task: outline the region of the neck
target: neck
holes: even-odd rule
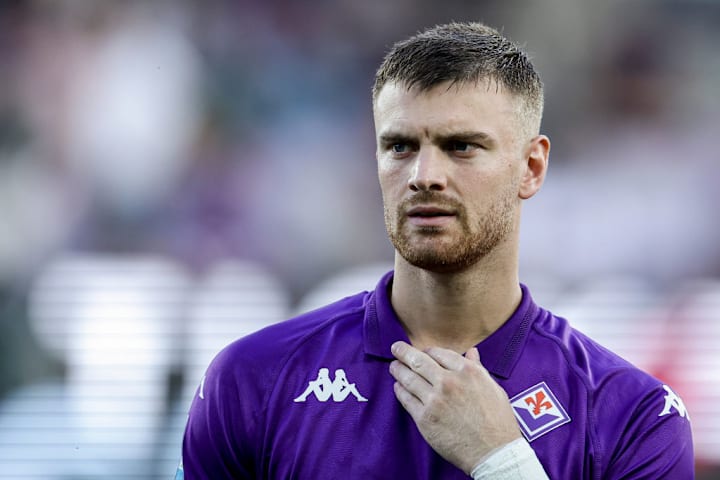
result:
[[[394,281],[392,287],[391,302],[413,345],[420,349],[437,346],[464,353],[494,332],[510,317],[520,303],[522,294],[519,285],[517,262],[516,257],[499,265],[490,258],[484,258],[477,264],[461,272],[445,273],[435,273],[412,266],[396,253]]]

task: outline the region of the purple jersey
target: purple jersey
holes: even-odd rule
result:
[[[387,290],[392,280],[392,271],[381,280],[374,292],[359,294],[240,339],[223,350],[210,365],[191,407],[183,445],[185,479],[464,479],[468,476],[433,452],[393,393],[394,380],[389,373],[391,343],[408,339],[390,303]],[[522,302],[509,320],[477,346],[484,365],[508,395],[521,429],[551,479],[693,479],[693,454],[689,419],[681,400],[667,386],[570,328],[566,321],[535,305],[526,287],[522,286]]]

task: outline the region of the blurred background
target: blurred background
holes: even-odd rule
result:
[[[0,6],[0,477],[10,479],[172,478],[178,461],[186,411],[204,368],[220,347],[237,337],[343,295],[370,288],[392,264],[392,249],[386,238],[376,177],[370,95],[374,71],[392,43],[428,26],[452,20],[481,20],[499,28],[529,51],[547,86],[544,130],[553,140],[550,172],[544,189],[525,205],[521,276],[540,304],[571,320],[577,327],[674,386],[686,403],[693,421],[699,478],[720,478],[720,249],[720,148],[720,3],[713,0],[582,1],[572,0],[454,0],[172,1],[1,1]]]

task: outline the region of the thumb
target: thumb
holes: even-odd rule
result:
[[[466,352],[465,357],[470,360],[474,361],[478,363],[481,363],[479,353],[476,347],[473,347]]]

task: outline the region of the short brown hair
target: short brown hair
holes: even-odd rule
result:
[[[503,36],[495,29],[478,22],[466,23],[451,23],[430,28],[407,39],[396,43],[386,56],[376,73],[372,94],[374,102],[384,85],[391,82],[403,83],[409,89],[415,86],[424,92],[441,83],[462,84],[486,79],[495,81],[509,92],[516,95],[523,100],[523,115],[535,132],[539,129],[543,108],[543,86],[539,75],[525,53],[520,47]]]

